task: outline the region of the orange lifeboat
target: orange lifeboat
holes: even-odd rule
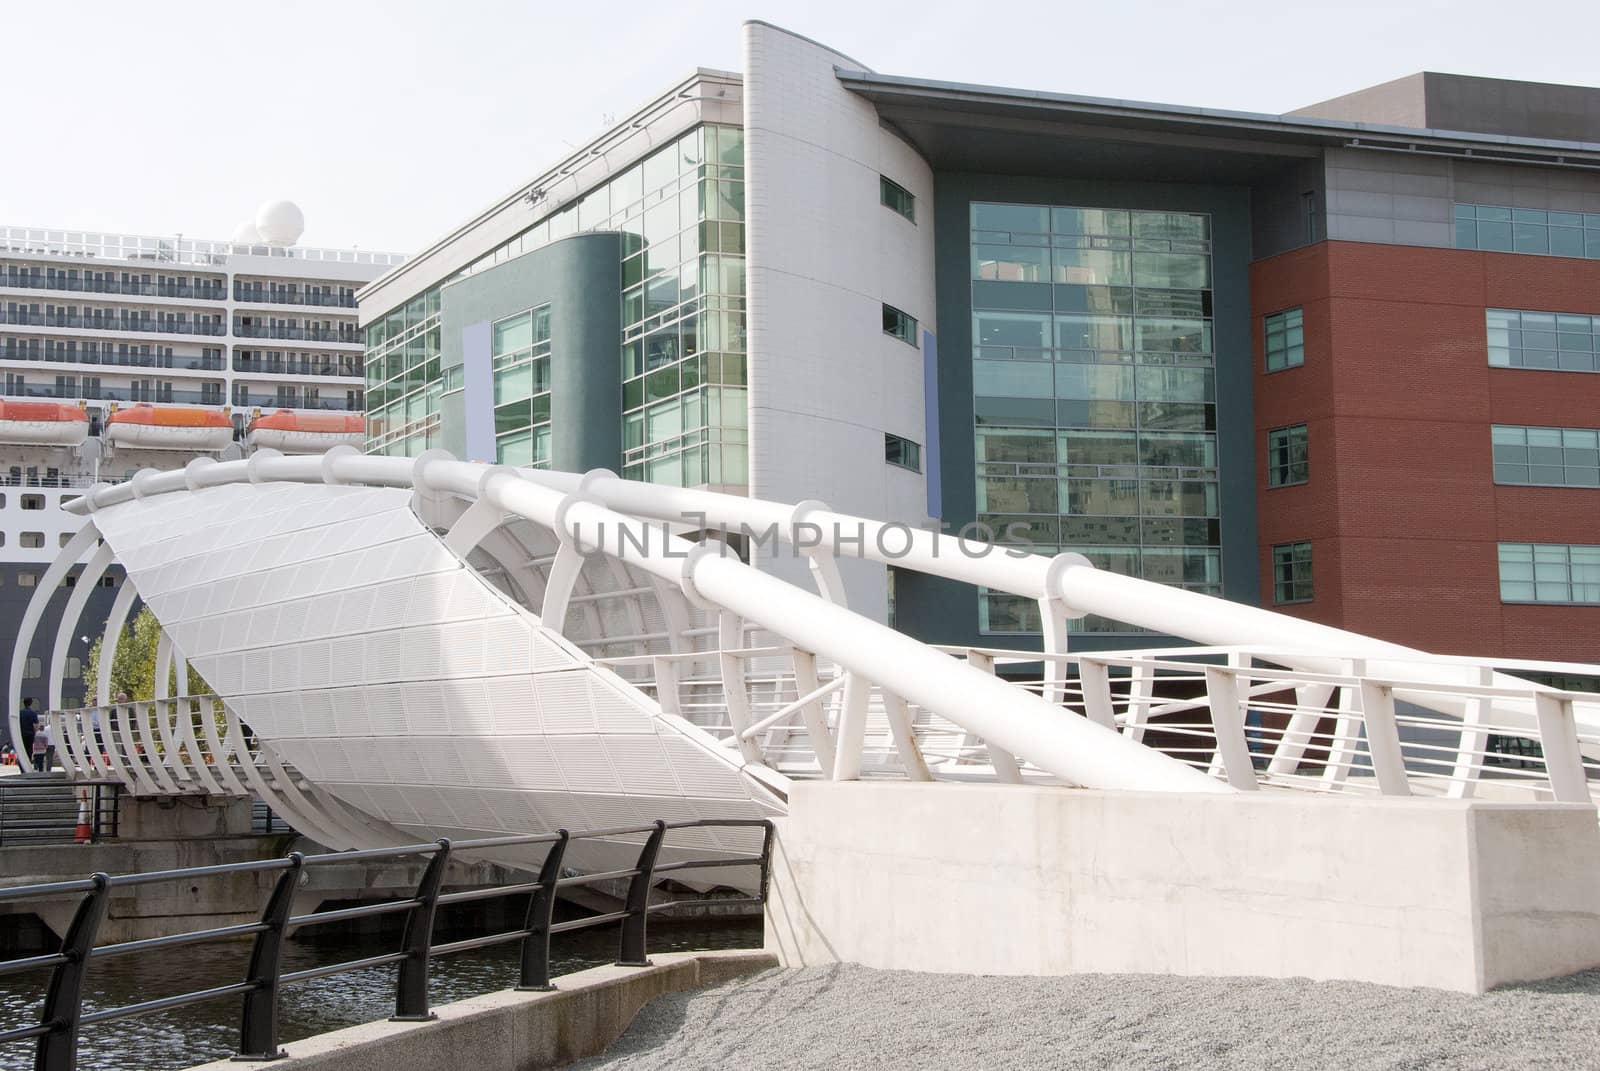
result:
[[[105,439],[117,446],[141,449],[180,450],[195,453],[222,451],[232,442],[233,427],[226,413],[219,409],[174,406],[156,407],[146,402],[113,412],[105,421]]]
[[[280,409],[273,413],[256,417],[248,424],[245,442],[250,449],[269,448],[288,454],[321,453],[337,445],[348,444],[361,449],[365,436],[363,415],[356,413],[309,413]]]
[[[11,444],[44,445],[78,445],[86,439],[89,423],[88,414],[78,406],[53,402],[7,401],[0,401],[0,442]]]

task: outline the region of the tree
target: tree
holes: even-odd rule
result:
[[[112,661],[109,695],[113,698],[120,693],[125,693],[133,700],[149,700],[155,697],[155,672],[161,628],[152,611],[145,606],[134,618],[131,628],[125,628],[120,635]],[[96,639],[89,651],[83,671],[86,703],[94,703],[103,641],[103,637]],[[178,694],[197,695],[210,694],[212,690],[191,665],[188,671],[187,689]]]

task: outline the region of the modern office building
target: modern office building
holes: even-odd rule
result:
[[[838,511],[954,530],[980,522],[1040,552],[1079,551],[1099,566],[1438,651],[1593,660],[1600,615],[1600,345],[1600,90],[1425,74],[1284,115],[1251,114],[886,76],[810,40],[756,21],[746,25],[742,72],[700,71],[362,291],[370,452],[405,456],[439,445],[470,459],[577,470],[603,466],[636,478],[792,502],[821,498]],[[852,561],[845,578],[850,604],[930,641],[1007,645],[1043,628],[1036,603]],[[1145,643],[1111,615],[1073,620],[1078,647]],[[778,573],[801,567],[756,548],[751,553]]]
[[[404,259],[393,254],[297,246],[304,220],[294,204],[279,202],[267,205],[229,241],[93,233],[34,227],[0,227],[0,562],[0,638],[14,637],[33,584],[79,524],[58,508],[97,481],[118,482],[145,468],[169,468],[196,456],[218,457],[266,444],[291,452],[359,439],[363,407],[362,348],[356,320],[356,289]],[[115,592],[96,592],[89,614],[102,621]],[[29,659],[25,671],[36,677],[44,652]],[[84,646],[68,666],[80,672]]]

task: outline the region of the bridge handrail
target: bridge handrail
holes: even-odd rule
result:
[[[775,826],[767,819],[701,819],[655,822],[633,826],[426,843],[371,850],[307,855],[294,851],[282,858],[122,875],[95,874],[85,879],[0,889],[0,903],[17,903],[82,895],[58,952],[0,962],[0,977],[48,968],[52,969],[38,1024],[0,1031],[0,1045],[36,1039],[35,1066],[56,1071],[75,1071],[80,1030],[84,1025],[154,1013],[231,996],[242,996],[238,1059],[267,1060],[284,1056],[278,1046],[278,1004],[281,985],[393,963],[399,965],[393,1022],[430,1019],[428,981],[433,958],[520,940],[521,946],[519,990],[551,991],[549,951],[551,936],[621,921],[617,966],[646,966],[647,919],[659,911],[700,904],[757,905],[765,903]],[[114,889],[262,872],[281,872],[256,922],[193,930],[167,936],[95,946],[95,938]],[[255,939],[244,981],[84,1013],[82,984],[90,962],[248,936]],[[418,855],[429,860],[412,896],[400,900],[293,916],[291,909],[303,870],[320,865],[398,858]],[[281,944],[290,929],[403,912],[407,915],[400,950],[292,972],[282,971]],[[455,852],[541,843],[549,846],[536,880],[453,894],[441,893],[446,866]],[[442,944],[432,942],[438,905],[512,894],[529,894],[529,904],[521,928]],[[755,896],[648,903],[649,888],[657,876],[673,871],[733,867],[759,867],[759,890]],[[659,852],[669,832],[705,828],[761,828],[760,853],[685,860],[657,866]],[[633,867],[565,878],[560,872],[569,842],[626,836],[645,838]],[[559,923],[552,922],[557,889],[627,878],[623,909]]]

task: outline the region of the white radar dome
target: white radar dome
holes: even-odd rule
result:
[[[253,222],[246,222],[239,225],[233,233],[231,240],[234,244],[247,245],[259,244],[262,240],[259,232]]]
[[[264,242],[274,245],[286,246],[293,245],[300,237],[304,230],[304,217],[300,208],[291,201],[275,201],[263,205],[258,211],[255,218],[255,228]]]

